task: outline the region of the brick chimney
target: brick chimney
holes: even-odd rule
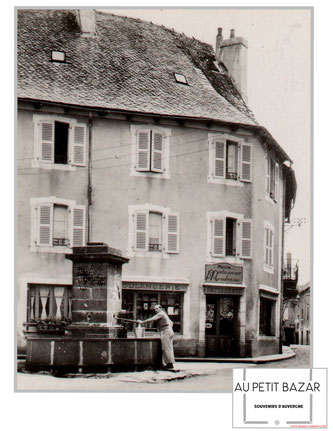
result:
[[[77,11],[78,23],[80,27],[82,35],[82,36],[89,37],[96,36],[96,29],[95,10],[93,9],[81,9]]]
[[[227,68],[234,80],[236,87],[241,94],[244,100],[247,101],[247,57],[248,43],[243,37],[235,37],[235,30],[231,29],[229,39],[223,39],[222,28],[218,28],[218,33],[216,37],[216,53],[217,61],[223,63]]]

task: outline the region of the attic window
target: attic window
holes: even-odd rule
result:
[[[175,80],[178,84],[179,83],[183,84],[188,85],[188,83],[186,77],[183,75],[178,73],[174,73]]]
[[[59,51],[52,51],[51,58],[52,61],[57,62],[65,62],[66,57],[65,52]]]

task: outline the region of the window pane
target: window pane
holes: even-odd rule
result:
[[[162,215],[157,213],[150,212],[149,215],[149,251],[162,251]]]
[[[55,131],[54,154],[54,163],[67,164],[68,160],[68,136],[69,124],[55,121]]]
[[[54,318],[58,319],[65,318],[69,318],[69,302],[71,295],[71,287],[69,286],[40,285],[36,284],[32,284],[28,286],[29,291],[28,296],[30,299],[27,304],[28,320],[35,318],[43,319]]]
[[[161,305],[168,315],[173,322],[173,328],[174,332],[181,332],[182,313],[181,300],[181,294],[171,293],[166,294],[161,294]]]
[[[232,179],[237,179],[238,157],[238,146],[236,143],[227,141],[227,178]]]
[[[236,221],[235,219],[227,218],[226,221],[226,255],[229,256],[235,256],[236,254]]]
[[[58,205],[54,205],[54,215],[53,238],[53,245],[66,245],[66,241],[68,236],[67,234],[68,230],[68,210],[66,206]]]

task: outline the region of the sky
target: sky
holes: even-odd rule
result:
[[[236,36],[244,37],[248,42],[248,104],[254,113],[259,124],[267,128],[292,159],[298,185],[296,203],[291,215],[291,226],[287,226],[285,238],[285,252],[291,252],[294,260],[299,262],[299,285],[310,281],[310,229],[311,225],[310,214],[310,175],[311,75],[311,57],[310,53],[311,43],[311,16],[309,10],[301,9],[294,10],[222,9],[161,9],[107,9],[111,12],[118,15],[134,17],[168,27],[214,46],[218,27],[222,27],[224,38],[229,38],[230,29],[235,29]]]

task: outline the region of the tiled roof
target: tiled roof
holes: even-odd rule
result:
[[[82,37],[78,25],[75,10],[20,9],[18,15],[18,97],[23,98],[107,109],[112,109],[175,116],[200,118],[251,125],[257,125],[253,115],[235,88],[232,80],[227,71],[219,71],[214,64],[215,54],[211,46],[163,27],[131,18],[117,16],[103,12],[96,12],[97,37]],[[66,63],[56,63],[51,61],[51,54],[53,50],[66,52]],[[189,85],[180,84],[175,81],[174,73],[179,73],[185,76]]]

